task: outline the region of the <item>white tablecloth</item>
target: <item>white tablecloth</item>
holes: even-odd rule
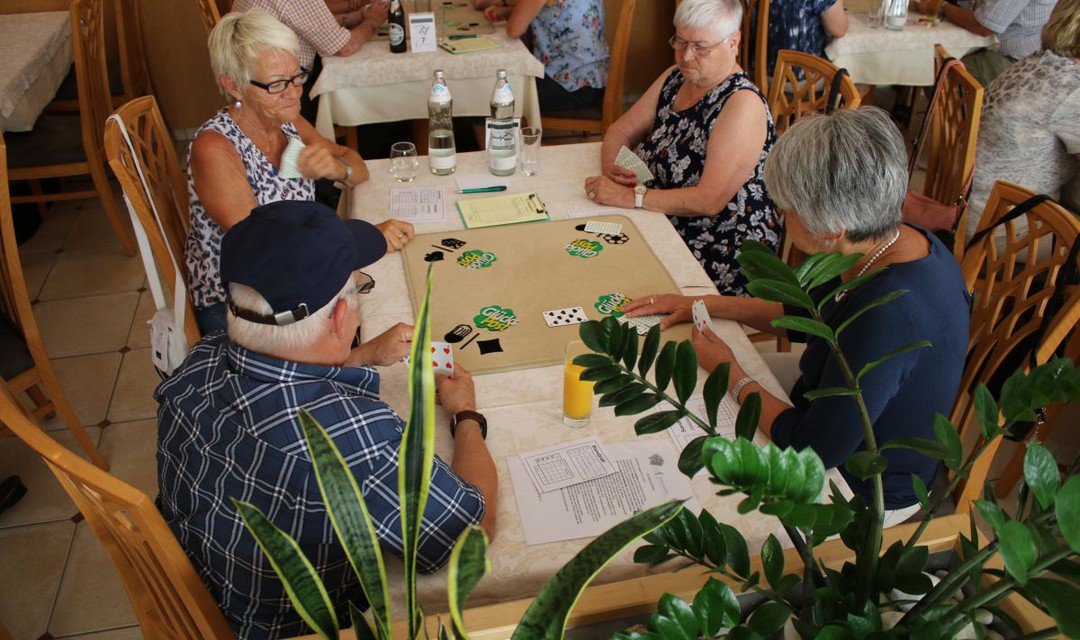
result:
[[[996,42],[996,38],[979,36],[944,20],[931,27],[919,22],[921,14],[910,12],[907,25],[900,31],[870,27],[867,12],[849,12],[849,27],[845,36],[832,41],[825,49],[827,57],[838,67],[846,68],[854,82],[879,85],[931,86],[934,81],[934,44],[940,44],[954,57],[959,58],[977,48],[989,46]]]
[[[489,420],[488,446],[499,472],[498,533],[487,554],[493,568],[474,591],[468,606],[477,606],[535,595],[552,574],[589,542],[589,538],[532,546],[526,546],[507,464],[506,457],[593,435],[610,444],[635,440],[633,424],[639,416],[615,418],[611,408],[594,408],[591,424],[580,430],[566,428],[561,421],[562,365],[475,376],[478,406]],[[597,209],[584,195],[583,178],[599,173],[599,143],[541,147],[541,175],[533,177],[514,174],[509,192],[537,191],[554,219],[566,219],[569,212]],[[463,228],[453,204],[457,198],[454,178],[430,175],[425,158],[421,158],[420,176],[410,185],[397,184],[389,174],[387,160],[369,162],[372,180],[352,190],[349,216],[379,222],[388,218],[389,188],[402,186],[439,186],[447,191],[447,219],[443,222],[417,225],[417,233],[430,233]],[[678,285],[688,296],[716,293],[716,288],[663,214],[640,210],[612,210],[630,217]],[[400,253],[391,254],[364,270],[373,276],[378,286],[362,300],[363,338],[369,339],[397,322],[414,322]],[[757,514],[739,515],[736,510],[739,497],[719,498],[703,473],[692,484],[696,499],[719,520],[740,528],[755,554],[769,533],[777,533],[777,521]],[[744,369],[773,393],[787,397],[738,324],[716,319],[717,333],[727,341]],[[405,366],[382,368],[382,397],[403,416],[408,409]],[[428,614],[446,610],[446,571],[421,578],[421,597]],[[597,577],[596,585],[651,573],[647,568],[632,562],[632,549],[623,552]],[[471,173],[487,171],[483,152],[458,154],[458,171]],[[438,407],[437,452],[447,460],[452,450],[445,413]],[[391,589],[400,595],[400,563],[390,562],[397,572],[391,578]],[[644,437],[672,442],[666,433]],[[834,471],[829,476],[843,486],[847,485]],[[699,370],[699,385],[706,375]]]
[[[47,104],[51,101],[73,62],[73,55],[70,26],[70,14],[66,11],[0,15],[0,131],[29,131]]]
[[[532,123],[539,123],[540,113],[534,79],[544,77],[544,65],[532,55],[520,40],[508,38],[502,26],[485,36],[501,44],[501,48],[455,55],[438,48],[436,52],[392,54],[385,40],[367,42],[359,52],[347,57],[323,58],[323,69],[311,92],[319,101],[316,126],[324,136],[332,137],[333,125],[355,125],[427,118],[427,100],[430,92],[433,69],[443,69],[452,95],[455,116],[490,116],[489,104],[497,70],[506,68],[516,101],[515,106],[516,116],[525,115]]]

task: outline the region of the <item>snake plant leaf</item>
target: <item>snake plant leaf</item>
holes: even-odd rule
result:
[[[558,571],[533,600],[520,621],[512,636],[512,640],[559,640],[563,638],[566,624],[569,614],[584,589],[596,574],[620,551],[638,538],[674,518],[683,507],[681,502],[672,501],[643,511],[616,525],[594,540]]]
[[[1066,637],[1073,638],[1080,637],[1080,607],[1076,606],[1080,598],[1080,590],[1064,582],[1046,578],[1033,578],[1023,590],[1026,594],[1034,596],[1045,608],[1057,624],[1060,630]]]
[[[709,375],[703,385],[703,400],[705,405],[707,422],[711,428],[710,433],[715,433],[717,422],[718,409],[727,392],[730,367],[730,363],[725,362],[719,364]]]
[[[364,614],[353,602],[349,602],[349,610],[352,621],[352,627],[356,640],[379,640],[380,637],[372,627]]]
[[[314,567],[303,554],[295,540],[272,524],[256,506],[235,499],[231,499],[249,532],[253,535],[285,587],[287,595],[301,617],[315,632],[330,640],[336,640],[339,636],[339,627],[333,604]]]
[[[1055,512],[1063,538],[1073,551],[1080,553],[1080,476],[1073,475],[1067,480],[1058,492],[1055,503]]]
[[[812,310],[816,307],[810,296],[802,289],[795,285],[771,280],[752,281],[747,284],[746,289],[753,296],[767,301],[788,304],[807,310]]]
[[[769,534],[762,546],[760,555],[765,576],[771,586],[775,587],[783,577],[784,565],[785,563],[783,550],[778,540],[773,534]]]
[[[430,316],[430,297],[434,270],[429,264],[424,297],[417,316],[417,325],[414,330],[409,373],[410,411],[402,438],[399,452],[398,489],[401,506],[401,519],[405,581],[406,611],[410,639],[418,636],[423,619],[416,590],[417,560],[422,519],[428,498],[432,467],[434,463],[435,388],[434,375],[428,351],[431,339]]]
[[[486,556],[487,544],[487,536],[483,529],[472,525],[459,538],[452,550],[448,565],[448,599],[455,637],[468,638],[462,616],[466,601],[478,582],[490,569],[490,564]]]
[[[680,410],[668,410],[650,414],[638,420],[635,424],[635,433],[639,436],[663,431],[669,428],[685,415],[684,411]]]
[[[904,353],[926,347],[932,347],[931,342],[924,340],[919,340],[901,346],[894,349],[877,359],[864,365],[856,376],[856,381],[861,381],[864,376],[885,362],[898,356]]]
[[[836,335],[832,329],[824,323],[813,319],[795,316],[782,316],[769,322],[772,326],[789,330],[808,334],[822,338],[830,345],[836,345]]]
[[[659,349],[660,339],[660,329],[659,324],[651,326],[647,333],[641,349],[640,356],[638,360],[638,371],[643,377],[652,366]]]
[[[371,607],[376,627],[384,634],[389,630],[390,614],[387,596],[389,592],[382,554],[375,527],[355,478],[336,445],[319,423],[307,410],[301,408],[298,413],[298,419],[313,462],[317,483],[334,530],[359,581],[364,595]]]
[[[1035,543],[1027,527],[1022,523],[1014,521],[1009,521],[1002,524],[998,537],[998,546],[1007,571],[1022,585],[1028,583],[1028,572],[1035,564],[1037,557],[1037,551]]]
[[[677,345],[674,375],[674,386],[679,403],[684,405],[696,387],[697,381],[698,362],[695,349],[690,341],[682,341]]]
[[[761,395],[757,392],[753,392],[748,394],[739,408],[736,419],[735,431],[736,436],[752,442],[760,420],[761,408]]]
[[[1055,457],[1047,451],[1045,447],[1036,441],[1029,444],[1025,455],[1023,468],[1025,481],[1034,494],[1036,499],[1044,509],[1049,509],[1052,504],[1060,486],[1060,474]]]
[[[665,343],[661,350],[654,369],[655,384],[658,390],[662,392],[666,389],[670,381],[675,368],[676,356],[676,343],[670,341]]]
[[[884,295],[868,303],[850,315],[836,329],[835,334],[838,336],[861,316],[872,309],[888,303],[906,293],[904,290],[897,290]]]

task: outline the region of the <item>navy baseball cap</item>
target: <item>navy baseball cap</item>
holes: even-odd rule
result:
[[[287,200],[260,206],[226,232],[221,241],[220,276],[228,291],[228,283],[247,285],[259,293],[272,307],[273,315],[263,316],[250,310],[232,309],[238,316],[251,321],[282,326],[301,320],[331,302],[340,292],[353,272],[377,261],[386,253],[387,245],[382,233],[370,223],[358,220],[342,220],[333,209],[316,202]]]

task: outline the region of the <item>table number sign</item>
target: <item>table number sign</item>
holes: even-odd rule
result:
[[[412,13],[407,16],[411,46],[411,52],[435,52],[437,47],[437,40],[434,13]]]

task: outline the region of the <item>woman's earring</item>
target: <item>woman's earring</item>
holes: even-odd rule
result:
[[[241,100],[237,99],[233,104],[234,108],[238,109],[242,109],[242,104]]]
[[[835,245],[835,240],[833,239],[825,239],[823,245],[827,248],[831,248]]]

